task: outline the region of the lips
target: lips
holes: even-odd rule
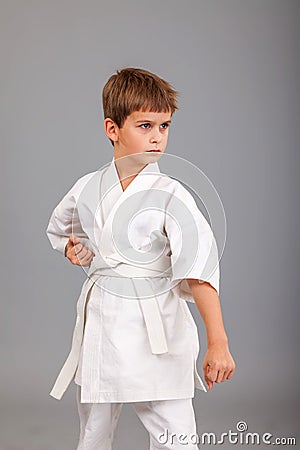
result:
[[[146,151],[149,152],[159,152],[161,151],[157,149],[153,149],[153,150]]]

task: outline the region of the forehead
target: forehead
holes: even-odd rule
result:
[[[141,111],[134,111],[134,112],[130,114],[127,118],[128,119],[135,122],[140,121],[145,121],[160,122],[160,123],[165,121],[170,120],[171,115],[171,111],[167,112],[161,112]]]

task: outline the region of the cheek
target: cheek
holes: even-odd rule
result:
[[[164,133],[162,137],[163,142],[166,142],[168,138],[168,133]]]
[[[137,135],[136,133],[134,137],[133,135],[133,143],[136,143],[134,144],[141,146],[139,145],[143,145],[146,141],[147,143],[147,136],[142,134],[137,133]]]
[[[135,134],[136,133],[130,132],[126,134],[125,144],[131,146],[135,144],[137,138]]]

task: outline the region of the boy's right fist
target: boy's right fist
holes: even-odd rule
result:
[[[69,259],[72,264],[76,265],[85,266],[89,266],[95,254],[90,250],[86,247],[81,244],[79,238],[73,235],[71,235],[68,242],[65,247],[65,256]]]

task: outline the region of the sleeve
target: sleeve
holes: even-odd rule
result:
[[[62,199],[52,212],[46,231],[47,236],[53,248],[64,255],[65,253],[65,247],[69,239],[69,235],[75,235],[80,238],[83,245],[91,248],[88,237],[84,231],[81,224],[78,213],[77,204],[78,191],[81,184],[81,179],[79,179]]]
[[[205,282],[209,282],[219,295],[219,281],[220,275],[217,244],[211,228],[205,217],[198,208],[194,198],[178,181],[178,185],[173,193],[166,209],[165,224],[165,228],[168,238],[171,252],[170,256],[171,260],[172,274],[171,283],[175,282],[180,297],[190,302],[195,303],[193,296],[186,278],[198,279],[200,283]]]

